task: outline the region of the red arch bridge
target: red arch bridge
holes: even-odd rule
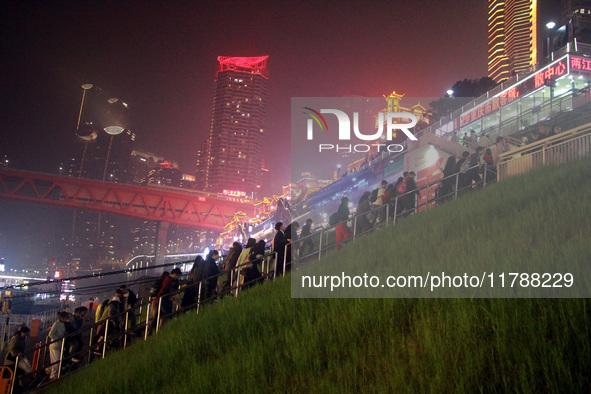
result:
[[[236,212],[242,212],[252,218],[258,213],[253,200],[246,199],[204,192],[157,186],[136,186],[124,184],[103,182],[91,180],[14,170],[0,170],[0,198],[69,207],[89,209],[101,212],[117,214],[160,222],[159,240],[166,235],[169,224],[220,231],[232,220]]]

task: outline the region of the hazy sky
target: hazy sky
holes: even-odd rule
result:
[[[91,83],[103,90],[108,97],[117,97],[128,103],[137,147],[178,161],[184,173],[193,174],[197,148],[209,134],[217,56],[252,56],[269,55],[269,88],[265,162],[272,171],[271,191],[278,193],[290,181],[290,105],[292,97],[329,97],[352,96],[380,97],[394,90],[412,97],[441,97],[456,80],[486,76],[487,0],[387,1],[232,1],[16,1],[1,1],[0,15],[2,70],[0,74],[0,158],[7,154],[13,167],[42,172],[57,172],[59,164],[72,156],[74,133],[82,93],[81,84]],[[4,232],[8,246],[27,235],[40,256],[48,240],[47,233],[59,234],[57,218],[71,213],[0,200],[0,233]]]
[[[487,1],[483,0],[435,1],[303,1],[293,2],[237,1],[231,2],[157,1],[22,1],[2,2],[2,105],[0,154],[7,154],[17,167],[52,173],[70,154],[83,84],[92,83],[104,90],[109,97],[117,97],[128,102],[131,113],[131,127],[137,136],[137,147],[178,160],[184,172],[193,174],[197,148],[209,133],[214,78],[218,63],[217,56],[246,56],[269,55],[269,106],[266,132],[270,143],[265,159],[272,172],[273,191],[289,182],[290,97],[355,95],[377,97],[393,90],[417,97],[438,97],[458,79],[486,76]]]

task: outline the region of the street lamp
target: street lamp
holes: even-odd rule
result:
[[[453,97],[454,91],[452,89],[448,89],[447,92],[446,91],[448,97]]]
[[[103,183],[106,178],[107,169],[113,140],[113,136],[121,134],[124,130],[124,128],[118,125],[111,125],[104,128],[105,132],[111,136],[111,137],[107,153],[105,165],[103,175]],[[108,99],[108,103],[112,104],[116,104],[119,100],[115,98]],[[127,107],[124,102],[124,107]],[[111,181],[112,179],[112,173],[111,175]]]
[[[551,21],[545,24],[548,31],[547,40],[547,44],[546,49],[547,47],[547,57],[550,57],[552,53],[551,43],[551,39],[552,33],[556,25],[555,21]],[[550,61],[552,60],[554,59],[550,59]]]
[[[80,124],[84,108],[86,97],[86,92],[93,88],[93,84],[85,84],[81,86],[83,90],[83,95],[80,107],[78,119],[76,129],[76,134],[84,140],[84,148],[82,157],[81,162],[79,174],[78,178],[80,179],[82,175],[83,167],[88,146],[88,142],[96,139],[96,133],[92,132],[89,136],[83,136],[85,137],[80,136],[79,132]]]

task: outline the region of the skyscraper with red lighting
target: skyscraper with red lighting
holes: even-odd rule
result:
[[[261,187],[263,156],[264,149],[269,149],[270,142],[264,140],[264,128],[266,116],[268,74],[267,69],[267,56],[255,57],[223,57],[218,57],[219,67],[216,74],[211,126],[209,140],[208,156],[205,161],[204,182],[205,190],[221,193],[225,190],[243,192],[249,197],[257,194]]]

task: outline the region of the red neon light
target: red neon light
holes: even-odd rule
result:
[[[486,103],[467,113],[461,115],[460,121],[461,127],[477,120],[491,112],[495,111],[506,105],[510,103],[519,97],[520,93],[517,89],[517,87],[513,87],[499,96],[494,98]]]
[[[266,63],[269,56],[249,57],[234,57],[220,56],[217,58],[220,63],[218,71],[232,70],[251,73],[258,74],[265,76],[267,71],[266,67]]]
[[[591,59],[578,58],[572,57],[571,60],[571,68],[579,70],[582,70],[591,71]]]
[[[544,85],[545,81],[552,79],[553,76],[560,76],[566,73],[567,67],[564,61],[561,61],[555,66],[548,67],[548,68],[537,73],[534,78],[535,82],[534,84],[535,88],[537,88]]]

